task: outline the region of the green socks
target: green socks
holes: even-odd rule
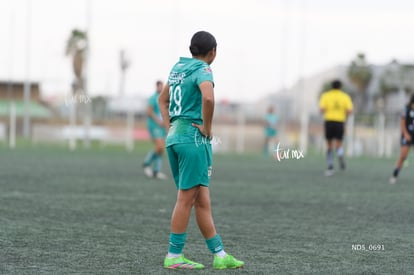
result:
[[[171,231],[170,235],[169,244],[169,248],[168,252],[170,253],[177,254],[181,254],[185,244],[186,238],[187,233],[179,233],[181,234],[172,233]]]

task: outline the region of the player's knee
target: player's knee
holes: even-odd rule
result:
[[[164,148],[162,147],[157,147],[156,150],[155,150],[158,155],[160,155],[164,153]]]
[[[205,208],[205,203],[198,198],[196,198],[194,202],[194,207],[199,209],[204,208]]]
[[[164,143],[160,142],[157,142],[155,145],[155,152],[158,154],[162,154],[164,152],[165,148],[165,147]]]
[[[177,204],[178,204],[185,208],[190,208],[194,205],[195,199],[192,197],[182,197],[177,200]]]

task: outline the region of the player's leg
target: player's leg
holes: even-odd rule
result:
[[[155,154],[155,150],[152,149],[146,154],[143,165],[146,166],[150,166],[152,164]]]
[[[335,144],[336,146],[336,152],[340,165],[341,170],[345,170],[346,166],[344,158],[344,153],[343,144],[342,140],[336,140]]]
[[[328,121],[325,121],[324,128],[326,143],[326,160],[327,170],[325,171],[325,175],[327,176],[331,176],[334,174],[333,159],[334,161],[333,148],[333,143],[334,133],[333,129],[332,122]]]
[[[271,155],[272,157],[274,152],[274,151],[276,147],[276,139],[275,137],[277,136],[273,135],[269,137],[268,145],[268,149]]]
[[[400,171],[403,166],[404,162],[406,159],[408,155],[410,146],[408,145],[401,145],[400,151],[400,155],[398,160],[397,161],[396,166],[394,169],[392,177],[390,178],[390,182],[391,184],[395,184],[398,177]]]
[[[214,223],[211,212],[211,207],[209,191],[208,187],[200,186],[200,190],[194,204],[196,220],[199,228],[201,232],[205,239],[210,239],[216,235],[216,231]]]
[[[165,145],[165,141],[163,137],[158,137],[154,139],[155,149],[154,151],[155,153],[153,164],[153,175],[155,178],[162,179],[166,179],[166,177],[162,172],[161,174],[162,162],[162,158],[164,151]]]
[[[239,268],[243,266],[244,262],[236,259],[231,255],[225,252],[223,244],[221,237],[217,234],[214,223],[212,215],[211,208],[210,195],[208,187],[204,186],[200,186],[200,191],[199,191],[194,205],[197,223],[200,230],[205,239],[208,248],[214,256],[213,268],[218,269],[228,269]]]
[[[171,231],[169,241],[169,246],[168,253],[164,260],[164,267],[172,269],[200,269],[204,268],[204,265],[192,261],[185,258],[182,252],[186,241],[186,232],[190,217],[192,207],[200,187],[196,186],[188,190],[178,190],[177,199],[173,212],[171,220]]]
[[[176,203],[171,218],[171,230],[169,240],[169,245],[168,254],[164,260],[164,267],[172,269],[199,269],[204,268],[204,265],[185,259],[182,253],[186,240],[186,231],[194,201],[199,189],[198,186],[185,190],[180,190],[181,173],[182,165],[180,151],[177,152],[176,148],[181,146],[179,143],[178,145],[174,145],[167,148],[168,157],[170,162],[171,171],[175,181],[176,186],[178,190]]]
[[[268,157],[269,155],[269,149],[270,139],[266,134],[263,147],[263,153],[264,157]]]
[[[198,163],[194,169],[195,173],[189,177],[196,179],[202,185],[198,193],[194,204],[196,219],[199,228],[202,234],[206,240],[210,239],[216,235],[216,231],[213,220],[212,215],[211,208],[210,195],[208,187],[210,181],[212,170],[212,151],[211,144],[204,144],[200,146],[196,146],[198,151],[196,159],[193,159]]]
[[[325,175],[328,176],[332,176],[334,172],[333,161],[334,157],[333,152],[333,134],[332,127],[331,123],[327,122],[325,122],[325,129],[326,149],[326,160],[327,170],[325,171]]]
[[[146,155],[143,164],[144,172],[147,177],[153,177],[153,171],[151,167],[151,166],[156,158],[156,153],[155,148],[152,148]],[[149,126],[147,127],[149,134],[150,132],[151,139],[155,146],[155,137],[154,128]]]
[[[175,206],[172,214],[171,225],[172,232],[178,233],[180,234],[186,232],[192,208],[192,207],[199,192],[200,186],[196,186],[188,190],[178,190],[178,192]]]
[[[155,150],[152,150],[147,153],[142,166],[143,166],[145,175],[148,177],[153,177],[153,172],[151,166],[153,163],[156,156]]]
[[[335,136],[336,140],[335,144],[336,154],[338,158],[341,170],[345,170],[346,166],[344,158],[343,139],[345,131],[344,124],[345,123],[340,123],[338,122],[336,126]]]
[[[275,129],[271,128],[266,128],[265,131],[265,141],[263,150],[265,158],[269,156],[269,152],[273,152],[273,151],[275,144],[275,138],[277,134],[277,132]]]
[[[327,170],[325,171],[325,175],[328,176],[332,176],[334,173],[334,165],[333,167],[334,160],[333,141],[334,140],[330,139],[326,141],[326,160]]]
[[[195,179],[197,176],[201,185],[194,204],[196,219],[199,228],[205,239],[208,248],[214,256],[213,267],[217,269],[238,268],[243,266],[244,262],[238,260],[225,252],[221,238],[218,234],[217,234],[212,215],[210,195],[208,187],[212,170],[212,152],[211,144],[205,144],[202,146],[198,146],[197,162],[198,164],[195,170],[198,171],[193,176]]]
[[[199,185],[187,186],[183,184],[184,179],[183,178],[183,171],[189,168],[182,166],[189,163],[184,159],[187,157],[182,155],[182,149],[179,149],[185,146],[183,144],[177,144],[167,148],[170,165],[175,182],[176,186],[178,190],[176,202],[172,215],[171,222],[171,232],[179,234],[185,234],[188,223],[192,207],[199,191]]]

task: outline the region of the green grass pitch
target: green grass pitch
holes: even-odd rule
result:
[[[403,169],[397,186],[386,183],[394,165],[395,159],[356,158],[348,161],[348,169],[330,178],[323,177],[324,158],[320,156],[307,156],[303,159],[278,161],[252,155],[215,155],[211,187],[213,213],[218,231],[223,239],[226,251],[246,262],[244,269],[229,271],[214,271],[210,254],[192,216],[188,231],[188,239],[184,252],[187,257],[205,264],[206,270],[192,272],[199,274],[414,274],[414,176],[411,165]],[[145,178],[141,167],[145,146],[131,153],[118,149],[99,149],[70,152],[62,148],[28,148],[14,150],[0,149],[0,274],[177,274],[162,268],[163,259],[167,252],[170,216],[175,201],[176,191],[172,181],[158,181]],[[380,251],[371,250],[380,247]]]

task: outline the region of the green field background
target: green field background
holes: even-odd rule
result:
[[[192,272],[198,274],[414,274],[414,178],[413,167],[410,163],[402,172],[398,185],[389,185],[388,180],[396,159],[355,158],[348,161],[348,170],[327,178],[323,176],[324,156],[310,154],[303,159],[278,161],[258,155],[215,155],[213,176],[211,184],[212,206],[217,229],[224,242],[225,250],[246,263],[243,269],[231,271],[213,271],[212,258],[192,217],[188,231],[188,239],[184,252],[187,257],[205,264],[206,270]],[[0,274],[177,274],[162,268],[162,263],[167,251],[170,217],[175,201],[176,191],[172,180],[158,181],[144,177],[141,165],[148,144],[138,144],[133,152],[128,153],[122,148],[97,146],[89,150],[81,149],[71,153],[64,147],[39,146],[35,148],[27,145],[15,150],[0,148]],[[369,245],[382,245],[383,251],[369,250]],[[354,250],[351,245],[365,245],[366,250]],[[164,170],[169,174],[168,165],[165,160]]]

